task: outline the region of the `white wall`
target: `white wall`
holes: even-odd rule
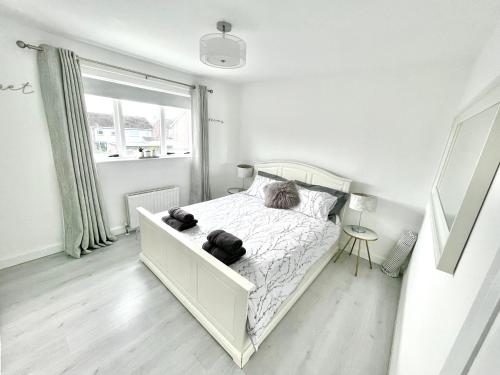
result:
[[[432,231],[429,213],[427,213],[420,232],[420,236],[412,256],[411,263],[407,271],[402,288],[394,346],[391,358],[391,375],[419,375],[424,373],[430,375],[439,374],[442,367],[484,279],[500,243],[500,235],[498,231],[500,224],[500,176],[497,175],[466,246],[458,267],[453,276],[436,269],[433,249]]]
[[[485,43],[473,66],[466,88],[463,98],[462,103],[465,106],[490,87],[490,86],[495,85],[500,81],[500,54],[498,49],[500,45],[500,22],[499,22],[491,35]]]
[[[237,138],[239,111],[239,99],[237,86],[211,80],[199,79],[190,75],[94,46],[72,40],[46,32],[0,16],[0,28],[1,84],[18,84],[28,81],[34,85],[35,94],[28,95],[6,91],[0,91],[0,136],[4,147],[0,161],[0,193],[1,197],[0,218],[0,268],[61,250],[62,234],[61,207],[43,106],[39,90],[35,51],[19,49],[14,42],[20,38],[32,44],[46,43],[71,49],[83,56],[189,83],[199,81],[214,89],[215,93],[209,97],[209,116],[224,120],[224,125],[211,124],[212,172],[212,188],[216,197],[222,195],[226,187],[237,182],[234,171],[236,146],[232,140]],[[125,211],[123,203],[123,193],[160,186],[175,184],[181,186],[181,204],[187,203],[190,183],[190,159],[163,159],[143,161],[102,163],[97,166],[101,178],[105,203],[111,227],[118,231],[122,230],[125,220]]]
[[[220,197],[227,194],[227,188],[241,184],[241,180],[237,178],[236,171],[236,166],[239,162],[240,105],[240,86],[227,85],[221,82],[206,80],[200,80],[200,82],[215,90],[215,94],[209,95],[208,99],[209,117],[219,120],[223,120],[224,124],[213,122],[209,122],[210,176],[210,181],[212,196],[213,198]]]
[[[474,227],[454,276],[449,275],[437,270],[435,265],[430,223],[428,213],[422,225],[419,238],[403,282],[393,345],[390,367],[390,375],[403,375],[422,374],[437,375],[444,363],[483,280],[500,243],[500,234],[497,230],[500,226],[500,177],[498,172]],[[500,40],[497,27],[495,34],[486,44],[474,65],[462,102],[465,103],[482,92],[500,77]],[[481,366],[488,366],[492,364],[482,362]]]
[[[294,79],[250,84],[243,86],[241,97],[242,105],[241,158],[247,161],[278,159],[296,160],[313,164],[352,179],[352,191],[372,193],[379,197],[379,205],[376,214],[366,214],[363,223],[377,231],[381,239],[373,244],[372,257],[379,263],[386,256],[404,229],[418,230],[422,220],[427,195],[454,112],[462,93],[468,64],[455,64],[454,66],[432,67],[427,66],[402,68],[398,70],[357,71],[334,76],[307,77]],[[345,222],[354,222],[358,216],[351,211]]]

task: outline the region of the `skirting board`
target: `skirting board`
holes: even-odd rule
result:
[[[56,243],[58,244],[53,244],[43,248],[33,250],[13,257],[9,258],[0,259],[0,270],[23,263],[40,258],[57,253],[63,251],[63,243]]]
[[[63,251],[63,243],[57,243],[45,247],[33,250],[27,252],[13,257],[7,258],[0,258],[0,270],[30,261],[37,259]],[[125,233],[125,226],[118,226],[110,229],[112,234],[116,235],[120,235]]]
[[[372,263],[379,265],[381,265],[385,260],[386,259],[375,254],[371,254],[371,259]],[[340,259],[340,262],[342,262],[342,260],[348,257],[349,257],[349,253],[350,249],[347,249],[343,251],[348,254],[343,254]],[[368,261],[368,257],[365,252],[365,254],[360,254],[360,258],[364,259]],[[353,253],[352,252],[351,256],[357,256],[357,254],[354,250]]]
[[[386,259],[386,258],[373,253],[373,250],[371,250],[371,259],[372,263],[374,263],[378,265],[382,265],[382,264]],[[364,259],[368,261],[368,256],[366,250],[363,245],[361,249],[360,254],[360,258]],[[348,239],[349,238],[344,232],[341,236],[340,241],[340,243],[341,249],[345,243]],[[357,256],[357,249],[356,247],[353,251],[352,256]],[[349,255],[350,247],[349,245],[348,247],[343,251],[348,253],[347,256]],[[346,255],[347,254],[343,254],[341,258],[341,261]]]
[[[125,225],[121,225],[123,226],[117,226],[109,229],[113,235],[119,235],[124,234],[126,233],[126,229]]]

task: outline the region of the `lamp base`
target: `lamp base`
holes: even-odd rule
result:
[[[353,231],[357,233],[364,233],[367,231],[364,228],[364,227],[357,225],[353,225],[352,228]]]

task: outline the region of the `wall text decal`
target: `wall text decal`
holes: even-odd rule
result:
[[[5,86],[1,84],[0,85],[0,90],[4,91],[8,90],[13,91],[20,91],[24,94],[30,94],[34,93],[33,86],[28,82],[21,84],[21,86],[20,87],[16,87],[13,85],[9,85]]]
[[[207,119],[210,121],[208,122],[213,122],[217,123],[224,124],[224,121],[222,120],[211,118]]]

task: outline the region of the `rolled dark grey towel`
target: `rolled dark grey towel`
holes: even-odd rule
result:
[[[229,253],[215,246],[209,242],[205,242],[202,246],[203,249],[222,262],[227,265],[229,265],[235,262],[241,258],[247,251],[242,247],[233,253]]]
[[[226,232],[223,230],[214,230],[208,234],[207,239],[210,243],[214,244],[217,247],[232,253],[232,252],[236,252],[239,248],[241,248],[243,244],[242,240],[238,238],[230,233]]]
[[[191,228],[197,225],[198,220],[192,220],[191,222],[187,223],[181,221],[176,219],[169,216],[164,216],[166,217],[162,217],[162,221],[166,223],[166,224],[179,231],[183,231]]]
[[[171,217],[176,219],[185,223],[189,223],[193,221],[194,220],[194,216],[190,213],[189,213],[178,207],[174,208],[172,208],[168,210],[168,212]]]
[[[206,242],[202,245],[202,249],[203,249],[208,252],[210,252],[213,247],[214,249],[215,245],[214,245],[207,241],[208,242]]]

